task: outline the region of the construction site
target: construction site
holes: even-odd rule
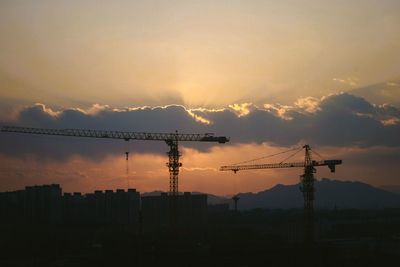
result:
[[[150,141],[164,141],[169,148],[167,166],[169,173],[169,192],[152,195],[142,194],[133,188],[97,190],[93,193],[63,192],[59,184],[28,186],[24,189],[0,193],[0,212],[2,216],[2,251],[8,251],[4,262],[16,260],[13,251],[18,248],[27,252],[21,260],[22,265],[33,261],[42,266],[53,266],[55,261],[60,261],[58,266],[70,266],[74,261],[85,262],[94,266],[104,266],[115,263],[136,266],[157,266],[161,264],[180,266],[257,266],[262,262],[274,266],[337,266],[352,266],[362,258],[367,266],[371,263],[391,261],[400,248],[400,242],[396,238],[400,224],[400,210],[358,211],[339,210],[335,209],[315,210],[314,200],[319,198],[315,188],[317,168],[326,166],[332,173],[343,161],[339,159],[325,159],[309,145],[305,145],[254,159],[220,167],[220,171],[229,171],[234,175],[241,171],[292,168],[301,169],[298,193],[303,195],[303,209],[266,209],[240,210],[241,197],[235,194],[228,204],[213,204],[208,201],[208,195],[179,191],[179,171],[182,166],[178,144],[182,142],[213,142],[221,144],[229,142],[229,137],[208,134],[157,133],[106,131],[75,129],[46,129],[5,126],[0,130],[8,134],[27,134],[112,139]],[[277,163],[270,159],[279,155],[285,158]],[[128,163],[130,151],[121,151]],[[292,162],[292,158],[301,156],[303,160]],[[255,164],[254,162],[267,159],[268,163]]]

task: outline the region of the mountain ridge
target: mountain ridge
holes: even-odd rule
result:
[[[359,181],[350,181],[332,180],[325,178],[315,181],[315,208],[329,209],[334,208],[356,208],[360,209],[377,208],[400,208],[400,195]],[[289,185],[277,184],[271,188],[254,193],[253,192],[239,193],[236,195],[240,197],[237,207],[241,210],[245,210],[259,208],[283,209],[298,208],[303,208],[303,196],[299,189],[300,183]],[[233,202],[230,198],[211,194],[207,194],[209,205],[228,203],[232,206]],[[143,196],[152,195],[156,192],[160,195],[161,191],[142,193]],[[193,192],[193,194],[200,194],[200,192]]]

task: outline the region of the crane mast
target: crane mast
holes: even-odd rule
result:
[[[211,133],[199,134],[184,134],[176,132],[174,133],[160,133],[138,132],[116,131],[84,129],[55,129],[35,128],[11,126],[4,126],[1,128],[1,132],[22,133],[28,134],[51,135],[73,137],[101,138],[110,139],[121,139],[127,141],[131,140],[150,141],[163,141],[168,145],[170,149],[167,153],[169,160],[166,164],[168,168],[170,176],[169,190],[170,194],[174,196],[178,194],[178,178],[180,167],[183,165],[179,161],[181,155],[178,148],[178,142],[184,141],[185,142],[189,141],[194,142],[211,142],[224,143],[229,142],[229,138],[222,136],[215,136]]]
[[[313,207],[315,189],[314,188],[314,180],[315,182],[314,174],[316,170],[312,162],[312,157],[310,151],[311,149],[309,145],[305,145],[305,159],[304,174],[300,176],[301,184],[300,190],[303,194],[304,202],[305,229],[305,239],[306,244],[312,243],[314,239],[314,205]]]
[[[314,195],[315,191],[314,182],[315,182],[314,173],[316,173],[316,167],[323,166],[328,166],[331,172],[335,172],[335,166],[342,164],[342,160],[324,160],[316,161],[312,159],[311,148],[309,145],[305,145],[301,148],[305,150],[305,158],[303,162],[286,162],[263,164],[258,164],[238,165],[238,164],[223,166],[220,167],[220,171],[232,171],[235,173],[242,170],[272,169],[279,168],[296,168],[301,167],[304,169],[304,173],[300,177],[301,187],[300,185],[300,190],[303,194],[304,202],[305,230],[305,240],[306,244],[311,244],[314,239]]]
[[[168,146],[170,147],[170,151],[166,153],[168,154],[169,160],[166,164],[169,170],[170,177],[169,182],[169,188],[170,192],[174,192],[171,194],[175,194],[180,191],[178,191],[178,180],[179,170],[182,165],[183,164],[179,162],[179,159],[181,155],[178,149],[178,141],[176,140],[171,139],[166,141]]]

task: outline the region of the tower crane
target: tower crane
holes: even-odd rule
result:
[[[0,130],[3,132],[20,133],[31,134],[76,137],[101,138],[112,139],[121,139],[127,141],[131,140],[150,141],[163,141],[168,145],[170,149],[167,153],[169,159],[166,165],[168,168],[170,176],[169,183],[169,189],[170,195],[176,196],[178,193],[178,180],[179,170],[182,164],[179,160],[181,155],[178,149],[178,142],[211,142],[224,143],[229,142],[229,138],[222,136],[215,136],[211,133],[199,134],[184,134],[176,132],[174,133],[160,133],[138,132],[117,131],[101,130],[79,129],[54,129],[34,128],[11,126],[3,126]],[[126,153],[126,157],[128,157],[128,153]]]
[[[304,168],[304,172],[300,177],[301,185],[300,189],[303,194],[304,202],[305,228],[305,238],[307,243],[312,243],[314,239],[314,205],[313,207],[315,189],[314,186],[314,173],[316,173],[316,167],[324,166],[328,166],[331,172],[335,172],[336,166],[342,164],[342,160],[323,160],[317,161],[312,159],[311,148],[309,145],[305,145],[283,161],[278,163],[256,164],[240,165],[241,163],[225,166],[220,166],[220,171],[232,171],[236,173],[243,170],[269,169],[284,168]],[[303,149],[305,150],[305,157],[304,162],[283,162],[295,155]],[[295,150],[291,148],[291,150],[260,158],[243,162],[242,163],[246,163],[268,157],[273,156]],[[315,154],[320,155],[314,151]]]

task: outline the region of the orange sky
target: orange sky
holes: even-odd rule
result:
[[[78,156],[74,156],[65,161],[53,160],[42,160],[32,155],[20,159],[1,156],[2,167],[0,171],[2,178],[0,191],[20,189],[26,185],[60,183],[65,191],[70,192],[76,191],[89,192],[96,190],[124,188],[131,187],[143,192],[158,190],[168,191],[169,179],[168,171],[165,166],[166,156],[150,154],[132,154],[129,161],[129,182],[126,173],[126,163],[123,150],[120,155],[109,156],[99,161]],[[271,187],[277,184],[293,184],[299,182],[299,176],[302,172],[302,168],[261,170],[238,172],[236,175],[230,172],[218,172],[218,166],[243,161],[243,155],[249,155],[253,158],[281,151],[286,148],[249,144],[249,145],[227,146],[216,147],[209,153],[199,152],[192,149],[182,149],[183,156],[181,160],[183,164],[179,179],[180,191],[189,191],[206,192],[221,195],[230,195],[240,192],[257,192]],[[327,148],[318,149],[318,152],[326,154],[326,159],[344,159],[344,164],[337,167],[337,173],[330,173],[327,167],[319,167],[315,177],[343,180],[354,180],[366,182],[377,186],[398,184],[395,176],[392,180],[382,179],[383,177],[392,175],[396,168],[391,161],[386,164],[383,170],[370,163],[354,162],[359,158],[367,157],[372,153],[381,154],[389,149],[377,147],[371,149],[349,148]],[[278,156],[261,162],[280,162],[283,158]],[[291,161],[302,161],[303,153],[296,157]],[[383,162],[377,157],[376,166],[382,166]],[[398,149],[392,149],[392,153],[399,153]]]
[[[28,103],[38,102],[50,105],[82,107],[97,103],[116,106],[182,104],[188,107],[220,107],[235,103],[249,102],[258,103],[270,102],[291,103],[300,97],[312,96],[316,97],[399,78],[400,18],[398,14],[400,2],[391,0],[377,1],[338,1],[322,2],[318,0],[248,1],[235,0],[207,1],[125,1],[53,1],[49,0],[29,1],[4,0],[0,4],[0,97],[12,101]]]

